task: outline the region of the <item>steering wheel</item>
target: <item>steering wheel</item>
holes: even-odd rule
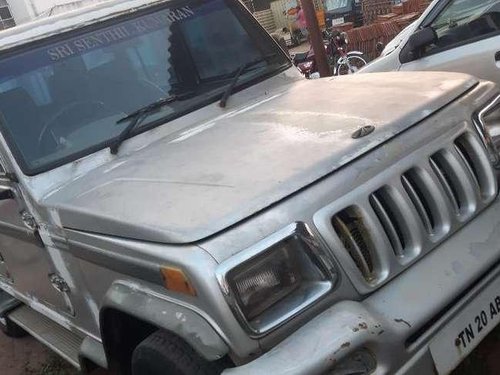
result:
[[[110,109],[101,101],[87,100],[80,101],[75,101],[66,105],[50,118],[43,126],[38,139],[39,150],[43,155],[43,148],[48,146],[47,136],[52,136],[52,142],[56,144],[56,148],[60,143],[54,131],[54,128],[64,125],[72,124],[72,120],[74,117],[70,116],[77,113],[80,118],[83,110],[86,118],[87,117],[97,116],[95,115],[102,112],[107,112],[111,113]],[[62,121],[66,119],[68,121]]]

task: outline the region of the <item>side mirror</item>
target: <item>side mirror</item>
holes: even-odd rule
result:
[[[423,47],[427,46],[431,44],[437,40],[437,36],[435,32],[431,27],[426,27],[428,28],[421,29],[417,31],[409,37],[408,41],[402,50],[400,56],[400,60],[402,64],[407,63],[413,61],[419,57]]]

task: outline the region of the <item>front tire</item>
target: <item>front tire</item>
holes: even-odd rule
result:
[[[133,353],[132,360],[132,375],[217,375],[221,373],[223,369],[220,363],[216,362],[210,362],[202,358],[186,343],[181,338],[164,331],[157,331],[148,337],[137,346]]]
[[[7,317],[0,319],[0,328],[3,333],[7,336],[13,338],[19,338],[27,336],[28,334],[26,331],[15,323],[11,321],[8,317]]]
[[[343,75],[354,74],[367,64],[366,60],[362,57],[358,55],[351,55],[346,58],[348,60],[347,61],[340,64],[339,65],[337,69],[337,75]]]

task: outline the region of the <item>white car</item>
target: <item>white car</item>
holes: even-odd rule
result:
[[[500,0],[434,0],[419,19],[405,29],[385,47],[380,57],[364,68],[361,72],[425,70],[465,72],[484,79],[500,83]]]

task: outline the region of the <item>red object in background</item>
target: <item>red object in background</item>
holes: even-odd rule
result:
[[[315,55],[315,62],[317,66],[317,70],[320,74],[321,77],[326,77],[331,75],[331,71],[328,62],[326,53],[324,47],[323,39],[322,35],[316,15],[316,11],[312,0],[302,0],[302,7],[306,19],[311,45]]]
[[[344,22],[346,23],[338,24],[332,27],[332,30],[335,30],[339,32],[345,32],[354,28],[354,23],[352,22]]]
[[[360,69],[359,62],[364,62],[361,66],[366,64],[366,61],[362,58],[362,54],[356,51],[347,52],[347,41],[345,35],[337,31],[332,32],[327,34],[327,40],[324,41],[324,52],[329,58],[329,68],[335,76],[336,75],[349,74],[351,67],[349,64],[350,59],[358,59],[358,67],[356,64],[352,65],[352,69]],[[311,48],[308,52],[295,55],[293,59],[294,63],[306,78],[311,78],[311,74],[318,72],[316,58],[314,50]],[[346,66],[349,71],[341,70],[341,67],[346,68]],[[351,71],[352,74],[355,71]]]

